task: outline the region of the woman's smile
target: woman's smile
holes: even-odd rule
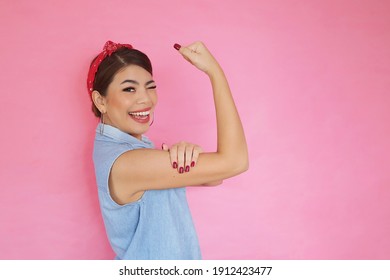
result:
[[[149,123],[150,119],[151,108],[150,107],[142,110],[135,111],[128,113],[131,118],[136,121],[143,124],[144,123]]]

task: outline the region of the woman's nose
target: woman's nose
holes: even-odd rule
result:
[[[148,103],[152,100],[151,99],[148,92],[147,93],[147,89],[143,89],[145,90],[141,90],[138,92],[139,94],[137,101],[137,103],[141,104],[144,103]]]

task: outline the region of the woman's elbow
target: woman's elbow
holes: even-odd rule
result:
[[[249,169],[249,160],[248,162],[247,160],[239,164],[236,168],[237,175],[245,172]]]
[[[249,162],[248,158],[244,158],[240,159],[236,159],[232,162],[231,166],[231,170],[230,171],[233,177],[234,176],[238,175],[242,173],[243,173],[249,169]]]
[[[242,154],[238,156],[236,154],[233,156],[223,157],[218,163],[218,172],[220,172],[221,178],[225,179],[236,176],[242,173],[243,173],[249,169],[249,161],[247,155],[248,154]]]
[[[236,160],[237,164],[237,168],[239,172],[239,173],[243,173],[249,169],[249,160],[248,153],[246,152],[241,154],[243,155]]]

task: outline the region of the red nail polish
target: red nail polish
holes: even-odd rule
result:
[[[195,166],[195,162],[193,160],[191,163],[191,167],[194,167]]]
[[[176,43],[175,42],[174,47],[176,50],[180,50],[181,46],[182,45]]]
[[[189,172],[190,168],[188,165],[187,165],[185,169],[185,172]]]
[[[182,167],[179,168],[179,173],[183,173],[184,172],[184,168]]]
[[[175,170],[178,166],[176,162],[173,162],[173,167]]]

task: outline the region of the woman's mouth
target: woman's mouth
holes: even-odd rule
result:
[[[128,113],[131,118],[136,121],[143,124],[146,123],[148,123],[150,119],[150,109],[146,109],[148,110],[133,112]]]

